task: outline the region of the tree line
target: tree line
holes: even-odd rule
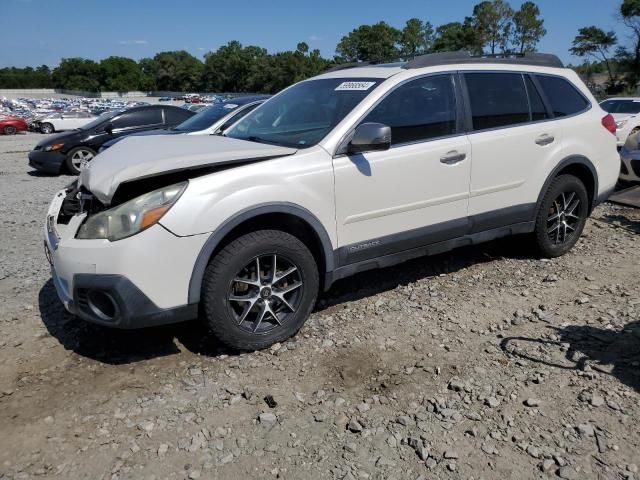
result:
[[[606,89],[608,93],[618,93],[624,90],[635,91],[640,79],[640,0],[623,0],[618,9],[617,18],[626,28],[631,42],[630,46],[620,44],[618,37],[614,31],[608,31],[594,25],[580,28],[572,43],[570,51],[574,55],[585,58],[585,63],[574,68],[588,80],[596,73],[606,73],[608,79]]]
[[[57,68],[51,69],[45,65],[35,68],[0,68],[0,88],[52,88],[93,91],[183,91],[254,92],[274,93],[293,83],[318,74],[334,65],[347,62],[384,62],[410,58],[426,53],[467,50],[477,54],[520,53],[535,51],[537,44],[546,33],[538,6],[532,1],[524,2],[516,12],[506,0],[487,0],[477,4],[470,15],[461,22],[453,22],[435,27],[429,22],[416,18],[410,18],[400,30],[382,21],[372,25],[362,25],[345,35],[338,44],[333,59],[323,58],[317,49],[311,50],[305,42],[299,43],[295,50],[269,54],[266,49],[256,46],[243,46],[239,41],[231,41],[214,51],[207,53],[202,61],[184,50],[163,52],[137,61],[124,57],[112,56],[98,62],[81,58],[63,58]]]

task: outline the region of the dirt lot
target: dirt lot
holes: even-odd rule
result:
[[[54,192],[73,178],[35,175],[26,164],[26,153],[42,136],[33,134],[0,138],[0,478],[120,479],[274,478],[295,479],[513,479],[548,478],[581,479],[640,479],[640,211],[606,204],[596,210],[576,248],[565,257],[550,261],[531,258],[517,238],[469,248],[344,280],[323,296],[314,314],[297,337],[270,350],[239,356],[220,350],[198,323],[134,332],[113,331],[85,324],[68,316],[57,299],[42,250],[41,225],[46,207]]]

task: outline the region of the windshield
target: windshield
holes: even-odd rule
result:
[[[306,81],[298,83],[274,97],[246,116],[227,132],[226,136],[234,138],[298,148],[306,148],[315,145],[327,135],[336,125],[383,80],[375,78],[359,78],[353,79],[339,78]]]
[[[123,111],[122,109],[118,111],[113,111],[107,112],[102,114],[92,121],[79,128],[82,130],[90,130],[94,128],[107,120],[111,119]]]
[[[216,104],[199,112],[175,127],[174,130],[181,131],[196,131],[203,130],[210,127],[220,119],[232,111],[236,110],[239,106],[231,102],[226,102],[224,103]]]
[[[640,113],[640,100],[607,100],[600,104],[602,108],[606,111],[610,113],[627,114],[635,114]]]

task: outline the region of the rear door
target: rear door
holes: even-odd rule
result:
[[[469,137],[473,154],[469,206],[473,233],[532,220],[540,188],[540,174],[548,173],[550,163],[561,146],[562,130],[558,122],[552,119],[534,78],[527,74],[511,72],[468,72],[461,75],[466,86],[470,128]]]
[[[334,159],[337,228],[341,254],[341,263],[346,264],[411,249],[462,235],[466,232],[471,152],[470,145],[459,121],[462,111],[456,87],[455,76],[451,74],[438,74],[413,79],[396,87],[373,108],[359,123],[376,122],[390,126],[392,131],[392,144],[390,150],[339,156]]]

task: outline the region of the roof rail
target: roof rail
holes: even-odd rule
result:
[[[418,56],[406,63],[403,67],[405,69],[411,69],[450,64],[471,64],[475,63],[506,64],[513,64],[528,65],[563,68],[564,66],[562,62],[556,55],[543,53],[527,53],[521,54],[513,53],[473,55],[467,51],[459,51],[455,52],[446,52],[429,54]]]
[[[363,67],[371,65],[371,62],[349,62],[351,63],[347,63],[339,64],[335,65],[326,70],[324,73],[328,73],[352,68]]]

